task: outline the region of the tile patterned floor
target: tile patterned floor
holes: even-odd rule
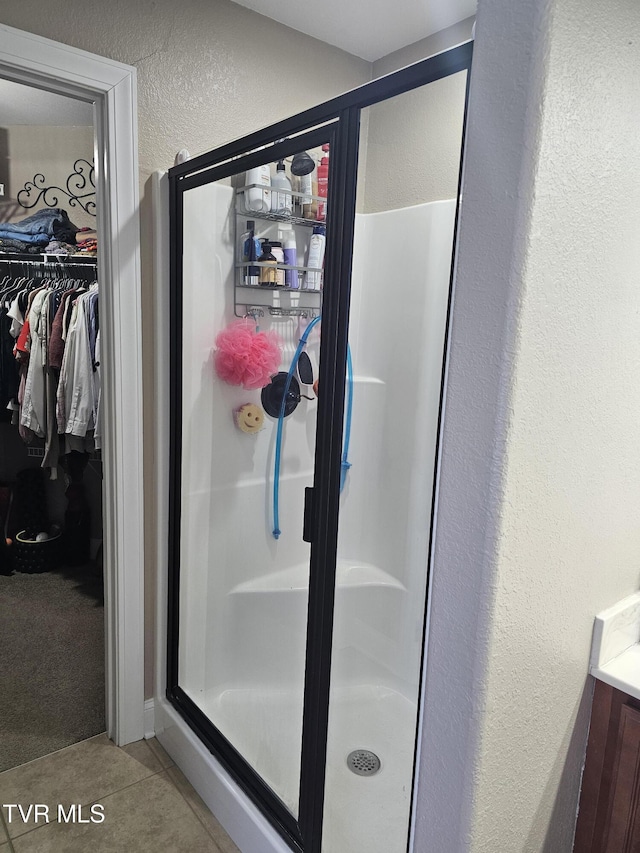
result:
[[[119,749],[102,734],[22,766],[0,773],[0,804],[20,803],[25,811],[29,804],[49,805],[49,823],[42,816],[36,822],[31,814],[25,823],[17,809],[10,810],[4,805],[0,811],[0,853],[155,853],[162,851],[173,853],[240,853],[183,775],[155,739],[135,743]],[[58,822],[58,805],[62,806],[67,814],[72,804],[81,805],[82,822]],[[91,804],[104,806],[104,819],[102,823],[91,822]],[[101,811],[96,809],[93,814],[98,817]]]

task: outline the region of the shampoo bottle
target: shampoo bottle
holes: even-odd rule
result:
[[[320,290],[322,281],[322,269],[325,251],[326,235],[326,230],[324,226],[318,225],[313,228],[313,233],[310,240],[307,266],[309,269],[306,274],[306,290]]]
[[[276,175],[272,179],[271,184],[272,188],[271,197],[271,212],[284,216],[291,216],[292,206],[291,183],[285,172],[285,164],[281,159],[277,165]],[[277,192],[278,189],[286,191],[284,192]]]
[[[284,254],[284,264],[293,267],[297,266],[297,243],[294,228],[290,225],[282,224],[279,235],[281,236]],[[285,286],[292,289],[299,289],[300,285],[299,280],[299,271],[295,269],[287,269],[285,272]]]
[[[268,164],[264,164],[246,172],[245,181],[245,186],[252,188],[244,190],[245,200],[244,202],[246,210],[258,213],[268,213],[271,206],[271,178],[270,169]]]

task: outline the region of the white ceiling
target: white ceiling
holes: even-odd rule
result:
[[[323,0],[317,3],[306,0],[233,0],[241,5],[295,29],[369,61],[374,61],[471,16],[476,14],[477,0]]]
[[[25,125],[70,126],[93,126],[93,108],[91,104],[0,78],[0,126]]]

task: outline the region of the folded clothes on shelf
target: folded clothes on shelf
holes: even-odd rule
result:
[[[35,245],[41,247],[47,244],[50,238],[46,233],[37,233],[31,234],[27,232],[15,231],[10,230],[11,223],[4,223],[0,228],[0,239],[16,239],[20,242],[26,245]]]
[[[42,252],[43,248],[42,244],[30,244],[18,239],[0,237],[0,252],[7,253],[26,253],[33,254]]]
[[[13,237],[27,243],[38,243],[46,245],[50,239],[54,239],[75,244],[77,231],[81,230],[71,222],[66,211],[60,208],[45,208],[37,211],[24,219],[14,223],[0,223],[0,237],[7,238]]]
[[[56,240],[51,240],[42,251],[46,254],[52,254],[64,256],[74,252],[76,248],[74,245]]]
[[[97,239],[89,239],[83,240],[77,243],[77,248],[80,252],[85,253],[91,253],[96,254],[98,246]]]

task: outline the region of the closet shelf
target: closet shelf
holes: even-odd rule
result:
[[[97,256],[75,255],[63,255],[48,253],[26,253],[0,252],[0,260],[4,263],[11,262],[20,263],[29,262],[47,264],[77,264],[95,266],[97,265]]]
[[[31,458],[44,458],[45,454],[45,448],[37,446],[27,446],[27,456]],[[95,450],[90,452],[90,461],[102,462],[101,450]]]

